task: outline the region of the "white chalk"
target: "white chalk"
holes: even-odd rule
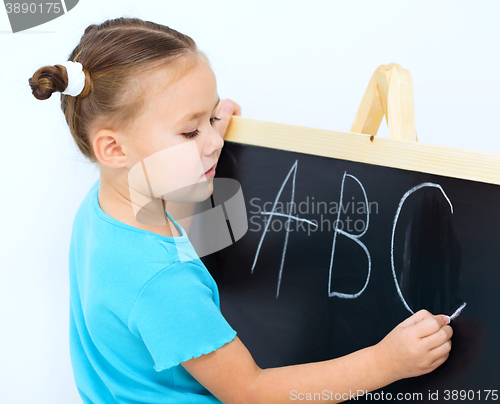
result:
[[[448,316],[450,322],[458,317],[466,306],[468,304],[464,302],[451,316]]]

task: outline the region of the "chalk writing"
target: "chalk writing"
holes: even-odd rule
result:
[[[371,258],[370,253],[365,244],[359,240],[367,231],[369,227],[369,223],[370,209],[366,210],[366,226],[361,233],[356,235],[345,231],[339,228],[341,213],[345,214],[346,210],[342,208],[343,204],[345,179],[347,177],[351,178],[357,182],[363,193],[365,206],[369,206],[368,199],[365,189],[359,179],[352,175],[344,172],[341,185],[339,207],[335,223],[330,260],[328,286],[328,296],[346,299],[354,299],[360,296],[365,290],[369,283],[371,272]],[[367,257],[368,264],[366,280],[362,288],[357,293],[345,293],[336,291],[332,291],[332,275],[336,243],[338,234],[346,237],[355,242],[362,248]],[[253,274],[263,242],[269,227],[274,216],[279,216],[287,218],[285,229],[285,239],[281,257],[276,296],[277,299],[279,295],[290,229],[289,225],[291,220],[301,221],[316,226],[318,225],[311,221],[291,214],[291,210],[294,205],[295,196],[296,176],[298,168],[298,160],[296,160],[283,182],[277,194],[270,212],[259,212],[263,215],[270,215],[258,244],[251,271],[252,275]],[[401,210],[407,198],[413,193],[425,187],[431,187],[439,189],[448,203],[453,214],[453,206],[450,200],[440,185],[429,182],[424,182],[412,188],[404,194],[400,201],[394,218],[392,231],[391,244],[391,266],[394,283],[398,294],[404,306],[410,313],[414,314],[414,312],[409,306],[402,292],[397,279],[394,261],[394,242],[397,225]],[[280,213],[276,212],[276,208],[284,188],[293,173],[292,190],[290,204],[288,204],[288,214]],[[466,305],[464,302],[449,319],[454,320],[459,315]]]
[[[282,216],[287,217],[285,239],[278,278],[278,283],[276,295],[278,299],[279,294],[285,258],[289,234],[289,224],[292,219],[300,221],[305,221],[310,224],[317,226],[317,224],[290,214],[287,215],[275,212],[277,204],[282,192],[293,171],[291,203],[290,202],[289,207],[294,205],[296,175],[298,164],[298,160],[296,160],[282,184],[274,202],[271,212],[262,212],[260,214],[269,215],[269,220],[267,220],[263,233],[259,242],[253,264],[250,272],[253,273],[261,247],[269,226],[272,220],[273,216]]]
[[[452,214],[453,212],[453,207],[448,197],[440,185],[433,183],[427,182],[418,185],[412,188],[404,194],[401,199],[394,218],[393,225],[391,243],[391,261],[392,273],[396,289],[400,297],[402,302],[405,307],[410,313],[414,314],[414,311],[410,308],[405,299],[399,286],[395,270],[394,259],[394,241],[396,228],[399,216],[403,205],[407,198],[413,193],[422,188],[427,187],[431,187],[438,188],[442,193],[446,199],[450,206]]]
[[[366,246],[359,240],[366,232],[369,226],[369,209],[366,213],[367,215],[366,226],[362,233],[358,235],[354,235],[344,231],[344,230],[338,228],[338,224],[340,219],[340,214],[343,208],[340,208],[338,212],[337,219],[335,225],[331,255],[329,271],[328,294],[331,297],[336,297],[350,299],[356,298],[362,294],[366,288],[369,282],[371,270],[371,259],[370,254]],[[364,285],[361,290],[356,293],[352,294],[337,292],[331,292],[331,285],[332,271],[337,234],[340,234],[356,242],[366,253],[368,261],[368,266],[367,277]],[[368,206],[368,201],[365,189],[359,180],[354,176],[344,172],[341,188],[339,206],[342,207],[343,197],[345,178],[348,177],[353,178],[360,186],[365,199],[365,206]]]

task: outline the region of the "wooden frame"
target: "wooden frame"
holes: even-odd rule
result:
[[[413,92],[409,72],[395,64],[378,67],[371,79],[355,118],[350,132],[340,132],[250,119],[237,116],[233,116],[225,137],[226,141],[303,153],[365,163],[500,185],[500,154],[474,151],[417,142],[413,106]],[[388,122],[389,138],[375,137],[384,114]]]

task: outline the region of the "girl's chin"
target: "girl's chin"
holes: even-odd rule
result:
[[[173,202],[185,203],[196,202],[200,202],[204,201],[209,198],[212,194],[214,189],[213,185],[213,181],[214,180],[211,179],[198,183],[194,186],[189,187],[189,190],[182,190],[185,192],[177,192],[167,196],[166,200],[169,200]]]

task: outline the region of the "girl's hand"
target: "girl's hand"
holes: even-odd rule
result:
[[[225,99],[220,101],[216,112],[216,116],[222,120],[216,122],[217,128],[221,137],[224,138],[226,134],[230,121],[233,115],[241,116],[241,107],[230,99]]]
[[[449,319],[444,315],[435,316],[425,310],[421,310],[398,325],[380,342],[375,346],[380,357],[381,368],[387,367],[392,373],[396,380],[417,376],[431,372],[447,360],[451,347],[452,328],[448,325]]]

